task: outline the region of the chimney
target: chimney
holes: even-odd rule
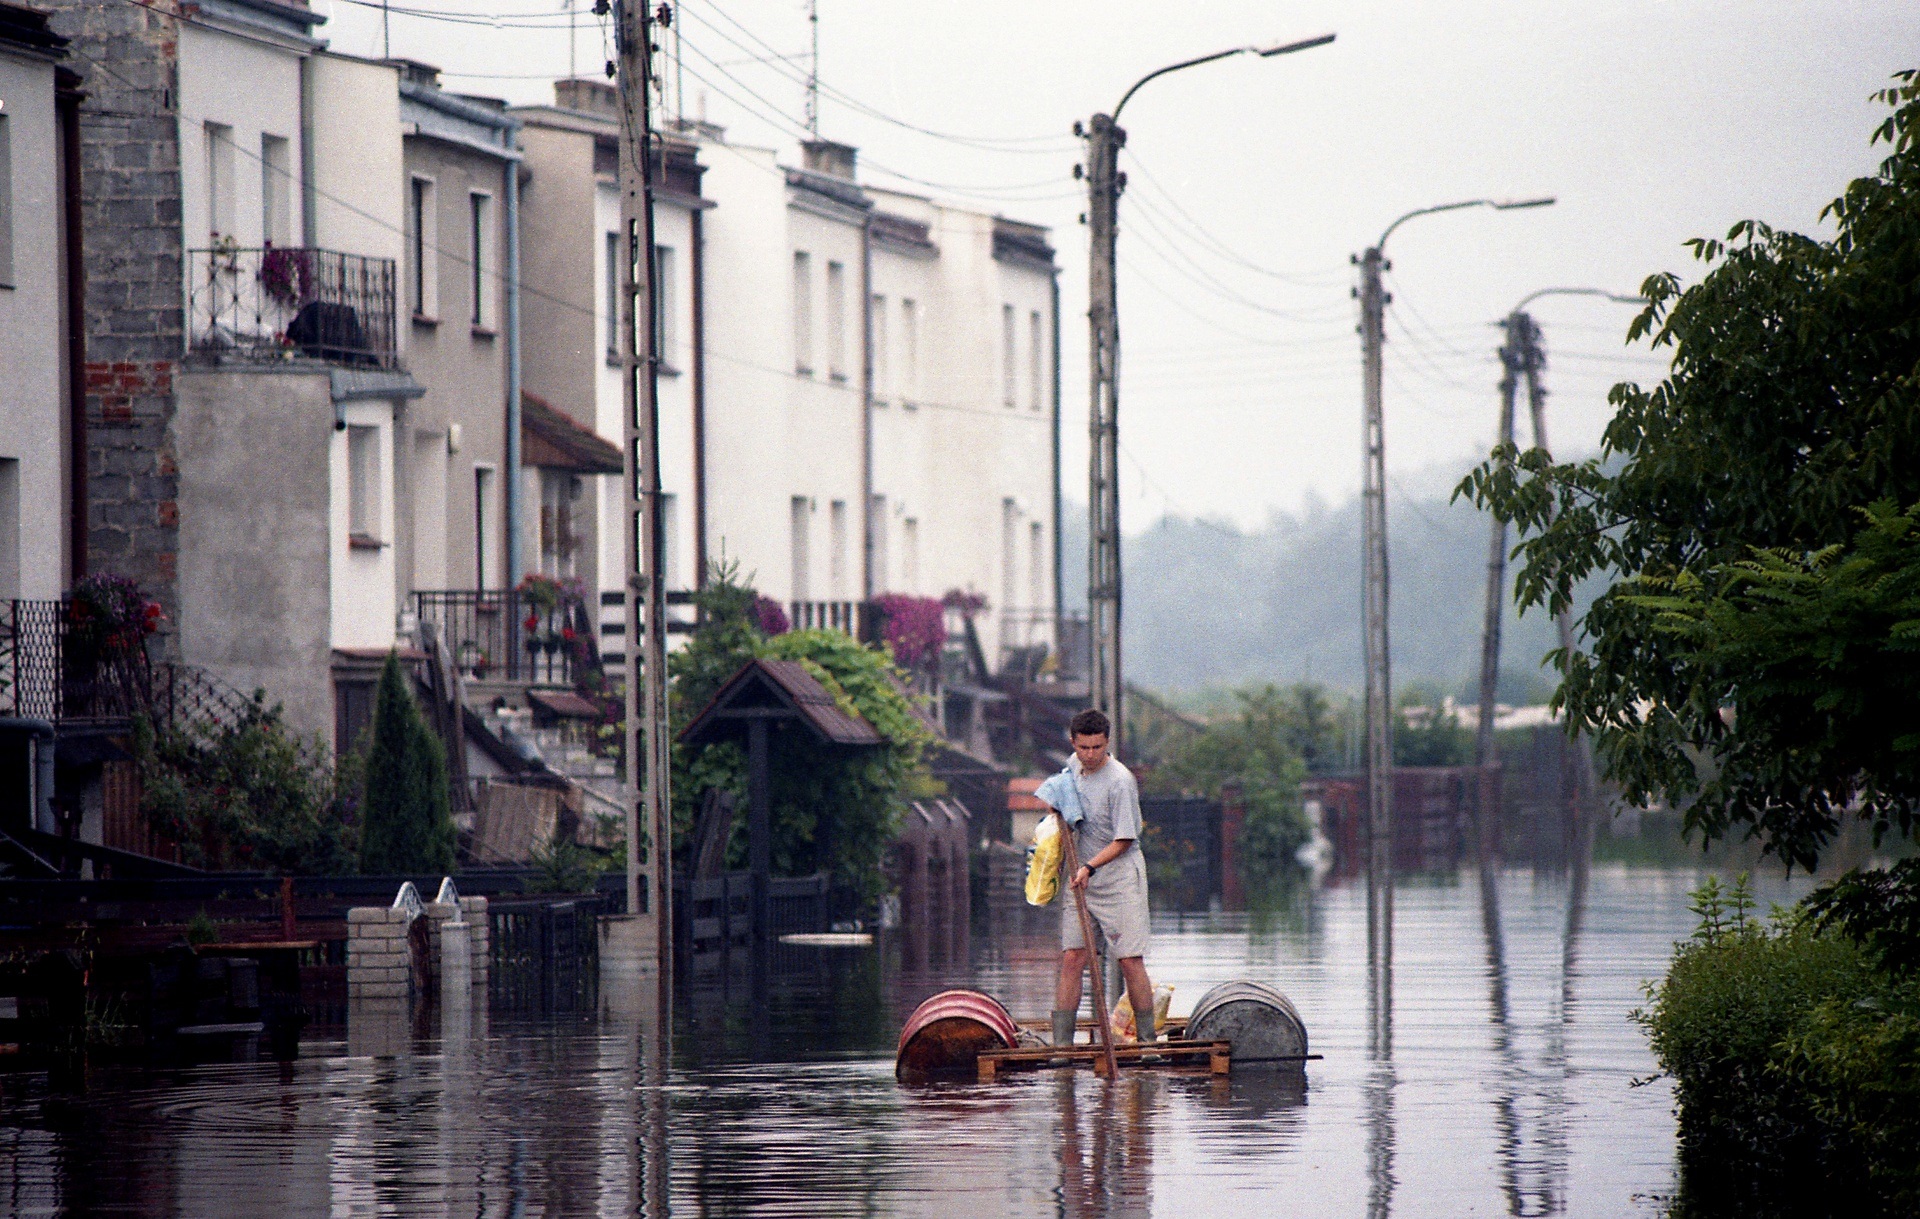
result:
[[[805,169],[810,171],[850,182],[855,180],[857,150],[853,147],[826,140],[811,140],[802,142]]]
[[[439,88],[440,69],[436,66],[404,58],[394,58],[384,61],[389,65],[397,68],[405,82],[430,88]]]
[[[554,81],[556,105],[560,108],[618,118],[620,113],[618,91],[612,83],[590,78],[572,78]]]

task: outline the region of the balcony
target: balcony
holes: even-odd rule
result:
[[[215,247],[189,251],[188,325],[191,352],[200,357],[258,362],[303,357],[341,366],[390,370],[399,369],[395,316],[397,277],[395,261],[316,249]]]
[[[543,605],[518,590],[447,590],[414,592],[415,608],[421,623],[436,625],[451,657],[464,676],[474,680],[537,686],[568,687],[599,661],[586,611],[577,601]]]
[[[15,600],[0,602],[0,715],[43,719],[51,721],[122,719],[147,711],[152,701],[155,677],[142,641],[106,636],[78,625],[67,600]]]

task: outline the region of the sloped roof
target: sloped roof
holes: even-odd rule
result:
[[[617,474],[623,471],[620,449],[533,393],[522,392],[522,440],[524,465],[594,474]]]
[[[849,746],[877,746],[885,740],[864,718],[841,711],[826,688],[798,661],[756,659],[748,662],[725,683],[708,705],[679,733],[679,741],[693,745],[735,738],[744,732],[746,721],[755,717],[802,721],[822,741]]]

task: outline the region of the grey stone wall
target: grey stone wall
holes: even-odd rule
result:
[[[72,41],[71,63],[85,78],[81,119],[84,259],[86,271],[87,409],[91,516],[88,540],[90,567],[139,579],[177,624],[176,559],[178,552],[177,468],[167,440],[174,409],[174,379],[183,345],[181,198],[177,103],[179,22],[163,12],[173,0],[157,0],[153,9],[115,0],[38,0],[54,11],[53,27]]]
[[[331,742],[334,728],[331,684],[330,471],[335,418],[328,373],[323,369],[287,367],[279,370],[187,369],[177,378],[175,415],[168,437],[179,511],[173,515],[181,549],[175,586],[181,611],[174,635],[181,658],[246,692],[264,688],[269,702],[282,704],[288,725],[302,735]]]

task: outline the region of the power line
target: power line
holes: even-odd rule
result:
[[[1344,282],[1344,275],[1307,275],[1295,272],[1281,272],[1247,259],[1216,237],[1180,205],[1174,193],[1164,186],[1135,152],[1129,149],[1125,152],[1132,166],[1140,171],[1149,185],[1216,255],[1253,272],[1297,286],[1312,287],[1325,287]]]

